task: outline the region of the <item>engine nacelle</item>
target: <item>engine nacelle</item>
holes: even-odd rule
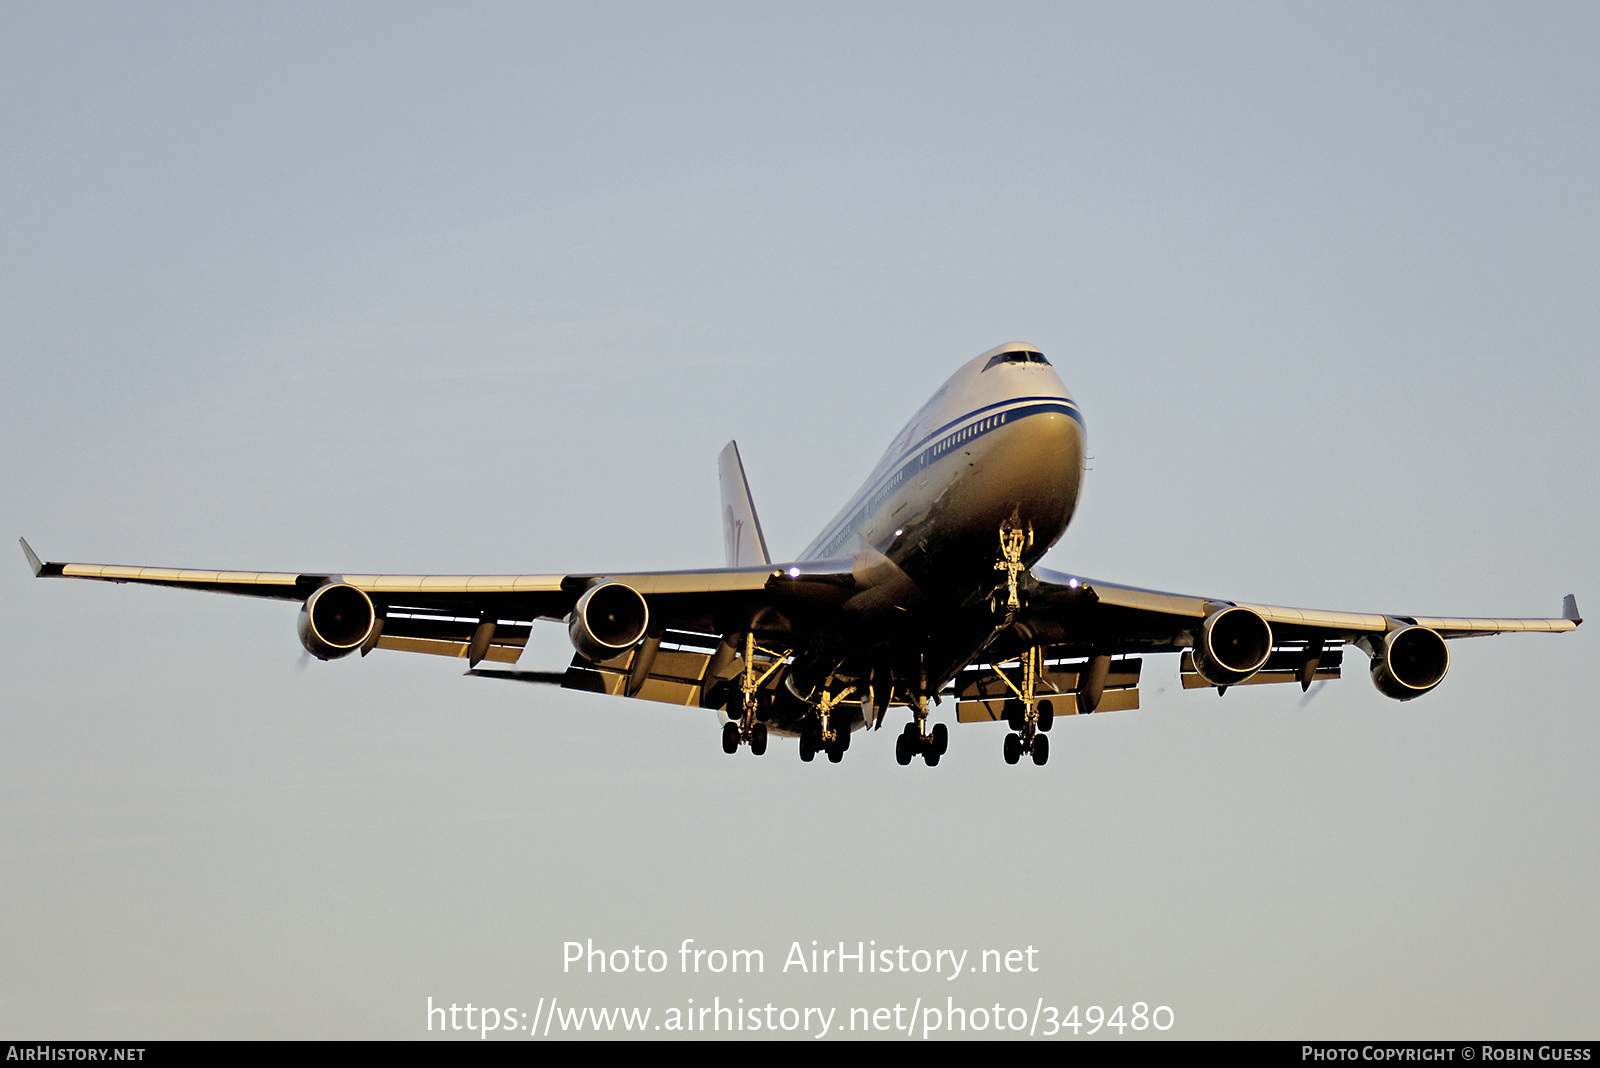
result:
[[[642,595],[628,585],[618,582],[606,582],[589,588],[577,602],[570,617],[569,637],[577,652],[591,661],[605,661],[620,655],[637,644],[645,635],[649,622],[648,607]]]
[[[1435,631],[1421,626],[1410,625],[1387,631],[1380,643],[1375,643],[1370,670],[1374,685],[1384,695],[1399,700],[1408,700],[1429,692],[1441,682],[1449,668],[1450,658],[1445,640]]]
[[[377,620],[377,614],[371,599],[360,589],[344,583],[331,583],[318,588],[306,601],[298,618],[298,632],[301,643],[313,656],[325,661],[348,655],[363,645],[371,635]]]
[[[1248,608],[1229,606],[1214,611],[1205,620],[1192,653],[1196,671],[1210,684],[1216,686],[1234,685],[1247,679],[1267,663],[1272,650],[1273,638],[1270,626],[1260,614]]]

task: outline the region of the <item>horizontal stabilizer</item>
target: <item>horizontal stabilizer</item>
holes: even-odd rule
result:
[[[960,702],[957,706],[957,722],[962,723],[996,722],[1005,720],[1003,706],[997,702]],[[1096,713],[1139,709],[1139,690],[1134,688],[1105,691],[1096,709]],[[1068,701],[1055,705],[1054,715],[1079,715],[1076,701]]]
[[[1006,705],[1017,693],[994,665],[963,669],[955,679],[958,722],[991,722],[1005,719]],[[1057,698],[1052,702],[1055,715],[1078,715],[1077,701],[1059,701],[1061,696],[1078,692],[1080,677],[1088,666],[1085,659],[1072,659],[1045,663],[1039,675],[1037,695],[1042,698]],[[1104,682],[1104,693],[1095,711],[1135,710],[1139,708],[1138,685],[1143,663],[1142,658],[1126,657],[1112,660]]]
[[[540,684],[561,686],[567,672],[558,672],[523,670],[489,669],[474,668],[468,671],[466,675],[503,679]]]

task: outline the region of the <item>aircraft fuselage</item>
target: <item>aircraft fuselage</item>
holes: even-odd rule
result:
[[[998,570],[1001,528],[1017,529],[1024,537],[1020,564],[1029,568],[1064,534],[1081,489],[1086,440],[1081,412],[1055,372],[1034,347],[1018,343],[995,348],[960,368],[898,434],[862,488],[802,554],[801,561],[857,556],[863,568],[885,571],[842,624],[835,641],[821,641],[800,674],[817,676],[840,667],[846,650],[870,660],[877,646],[921,647],[928,684],[938,685],[953,675],[995,632],[994,592],[1007,578]],[[896,663],[893,670],[904,677],[910,666]],[[915,634],[915,644],[899,641]]]

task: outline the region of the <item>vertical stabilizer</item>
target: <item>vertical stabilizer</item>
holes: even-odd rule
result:
[[[718,470],[721,493],[726,564],[730,567],[760,566],[771,562],[753,503],[736,443],[731,441],[718,456]]]

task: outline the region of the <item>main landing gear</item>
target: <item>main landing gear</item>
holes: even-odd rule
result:
[[[918,695],[913,706],[914,719],[908,722],[896,740],[895,752],[897,763],[903,766],[909,765],[915,756],[921,755],[928,767],[936,766],[948,748],[948,731],[944,723],[936,724],[929,733],[926,726],[927,714],[926,697]]]
[[[802,729],[799,744],[800,759],[810,763],[818,752],[825,752],[832,763],[839,763],[850,744],[851,734],[847,720],[842,726],[834,725],[834,710],[855,692],[854,687],[848,687],[836,696],[831,692],[832,678],[825,685],[816,710],[815,720],[809,720]]]
[[[752,754],[759,756],[765,753],[767,746],[767,728],[764,723],[756,722],[746,730],[742,730],[740,722],[730,721],[723,726],[723,750],[730,755],[736,753],[741,743],[749,743]]]
[[[1046,733],[1053,727],[1054,708],[1051,700],[1037,698],[1036,687],[1042,671],[1043,650],[1036,646],[1030,648],[1022,659],[1020,680],[1013,680],[998,664],[993,668],[1015,695],[1005,701],[1005,718],[1011,729],[1004,740],[1003,753],[1006,764],[1017,765],[1024,754],[1029,754],[1034,764],[1040,766],[1047,762],[1049,754],[1049,740]]]
[[[736,753],[741,744],[748,744],[753,755],[760,756],[767,752],[768,730],[761,716],[763,701],[761,686],[784,662],[788,654],[762,648],[755,644],[753,633],[744,634],[743,665],[740,676],[740,717],[723,725],[722,744],[724,752],[730,755]],[[771,659],[765,670],[758,674],[755,656],[757,650],[767,655]]]

